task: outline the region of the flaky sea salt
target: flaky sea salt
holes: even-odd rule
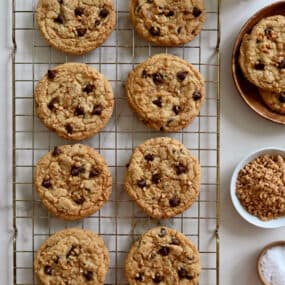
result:
[[[261,270],[263,274],[265,279],[267,280],[269,284],[274,285],[284,285],[285,283],[285,246],[274,246],[266,251],[264,255],[262,256],[261,261]]]

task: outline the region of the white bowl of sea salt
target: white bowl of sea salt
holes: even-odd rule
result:
[[[258,258],[257,263],[257,267],[258,275],[260,279],[264,285],[285,285],[285,240],[281,241],[274,242],[266,246],[261,252]]]

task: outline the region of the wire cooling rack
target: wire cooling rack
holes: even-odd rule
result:
[[[64,55],[50,47],[39,35],[35,19],[35,0],[13,0],[13,101],[13,222],[14,226],[13,259],[13,284],[38,284],[33,272],[33,259],[40,244],[53,233],[64,228],[73,227],[87,228],[96,231],[104,238],[110,253],[110,268],[105,284],[127,284],[124,275],[124,259],[132,243],[144,231],[159,224],[167,225],[181,231],[196,244],[201,254],[202,270],[199,285],[219,285],[219,150],[220,116],[219,87],[219,49],[220,37],[219,20],[220,0],[206,0],[207,21],[200,35],[192,42],[184,46],[176,48],[165,48],[152,46],[139,38],[133,30],[128,17],[128,0],[115,0],[117,23],[116,29],[102,47],[87,55],[78,57]],[[59,64],[72,61],[83,62],[95,67],[107,77],[112,84],[116,100],[112,119],[104,130],[93,138],[83,142],[94,147],[106,158],[113,175],[113,192],[110,200],[97,214],[78,222],[65,222],[52,217],[43,207],[33,188],[33,174],[35,165],[40,157],[55,146],[68,143],[46,129],[38,120],[34,111],[33,92],[38,80],[52,67]],[[123,178],[126,171],[126,166],[133,149],[148,138],[167,135],[182,141],[200,161],[202,170],[201,193],[197,202],[183,214],[168,220],[158,221],[148,218],[128,197],[123,189]],[[136,117],[128,106],[124,92],[124,83],[130,70],[136,65],[152,55],[161,52],[172,53],[185,59],[198,68],[206,80],[207,98],[200,114],[190,126],[181,132],[165,134],[147,129]]]

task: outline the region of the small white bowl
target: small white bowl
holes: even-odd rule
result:
[[[263,228],[277,228],[285,226],[285,216],[267,221],[263,221],[247,212],[240,202],[236,195],[236,183],[239,172],[243,167],[251,161],[260,156],[266,154],[279,154],[285,157],[285,149],[277,148],[264,148],[256,151],[250,154],[241,161],[236,167],[232,175],[230,188],[231,194],[231,199],[234,206],[236,210],[241,216],[243,218],[248,222],[256,226]]]

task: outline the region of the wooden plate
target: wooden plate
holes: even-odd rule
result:
[[[264,285],[270,285],[272,284],[268,283],[266,279],[265,279],[263,274],[261,270],[261,260],[263,256],[266,252],[268,250],[273,247],[280,246],[285,246],[285,240],[280,240],[282,241],[277,241],[269,244],[263,248],[258,257],[257,262],[257,273],[261,281]]]
[[[262,18],[274,15],[285,15],[285,1],[281,1],[265,7],[252,16],[244,25],[241,30],[238,36],[233,49],[232,58],[232,73],[235,84],[238,91],[250,108],[263,117],[276,123],[285,124],[285,115],[278,114],[272,111],[263,103],[262,99],[259,95],[258,88],[249,82],[243,75],[238,62],[239,55],[239,51],[242,39],[245,34],[250,32],[254,25],[259,22]]]

